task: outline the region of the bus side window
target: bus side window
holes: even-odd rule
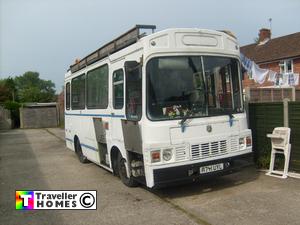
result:
[[[127,61],[125,63],[126,85],[126,116],[128,120],[132,120],[137,121],[141,119],[142,113],[142,79],[141,66],[138,62],[134,61]]]
[[[65,99],[66,98],[65,100],[66,104],[66,109],[69,110],[70,108],[70,83],[69,81],[66,85],[66,92],[65,97],[66,95]]]
[[[122,109],[124,104],[124,73],[122,69],[120,69],[115,71],[114,70],[113,77],[113,105],[114,109]]]
[[[104,65],[97,68],[87,72],[87,108],[90,109],[106,109],[108,106],[108,73],[109,69],[107,64]]]
[[[83,74],[79,76],[72,79],[71,91],[72,95],[71,96],[71,103],[72,109],[85,109],[85,74]]]

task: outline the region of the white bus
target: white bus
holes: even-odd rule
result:
[[[252,157],[252,144],[251,131],[247,125],[247,119],[242,98],[241,70],[239,46],[235,37],[227,32],[190,28],[181,29],[177,28],[154,32],[155,26],[149,25],[138,25],[126,33],[110,42],[81,60],[72,65],[65,75],[65,134],[67,147],[75,152],[82,163],[93,162],[120,177],[123,183],[128,186],[136,186],[139,182],[151,188],[173,183],[192,181],[205,177],[227,174],[242,168],[247,159]],[[151,29],[150,35],[143,32]]]

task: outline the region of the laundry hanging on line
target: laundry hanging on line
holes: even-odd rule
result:
[[[273,82],[275,87],[276,86],[295,86],[299,84],[299,74],[293,73],[289,73],[281,74],[271,70],[267,69],[263,69],[261,68],[254,62],[241,53],[240,52],[241,63],[243,67],[247,72],[249,76],[250,79],[254,79],[256,83],[263,84],[266,79],[267,75],[268,77],[268,81]]]
[[[257,64],[253,63],[252,66],[251,70],[252,76],[252,77],[256,82],[260,84],[264,83],[265,80],[267,75],[268,75],[269,71],[268,69],[261,69]]]
[[[276,76],[278,73],[274,71],[270,70],[269,73],[268,81],[275,83],[276,81]]]
[[[286,73],[287,79],[287,84],[290,86],[294,86],[299,84],[299,74],[293,73],[288,73],[287,75]]]
[[[251,60],[241,53],[240,54],[241,62],[243,67],[246,69],[248,74],[249,74],[250,78],[254,79],[257,83],[261,84],[265,81],[266,77],[270,70],[266,69],[261,69],[255,62],[251,61]]]
[[[269,75],[268,81],[273,82],[274,84],[274,86],[295,86],[299,84],[299,74],[295,73],[280,74],[270,70]]]
[[[241,52],[240,54],[241,62],[243,67],[248,71],[251,71],[252,65],[253,63],[249,58],[245,57]]]

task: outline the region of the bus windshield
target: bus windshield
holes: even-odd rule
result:
[[[241,88],[239,74],[239,64],[238,60],[234,58],[214,56],[174,56],[170,57],[159,57],[151,59],[148,63],[146,68],[147,78],[147,115],[150,120],[164,120],[223,115],[230,115],[234,113],[242,112]]]

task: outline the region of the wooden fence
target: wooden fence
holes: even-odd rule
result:
[[[293,87],[278,88],[274,87],[266,88],[249,88],[249,87],[245,89],[245,97],[248,103],[249,102],[278,102],[282,101],[287,98],[291,101],[300,101],[300,89],[297,89]]]
[[[269,159],[270,154],[271,150],[271,144],[270,139],[266,137],[267,134],[272,132],[275,127],[287,126],[291,128],[291,141],[292,149],[291,147],[290,171],[300,172],[300,106],[300,102],[287,102],[285,105],[284,102],[267,102],[265,103],[249,103],[249,123],[252,130],[253,140],[253,144],[254,158],[256,162],[258,162],[263,159]]]

